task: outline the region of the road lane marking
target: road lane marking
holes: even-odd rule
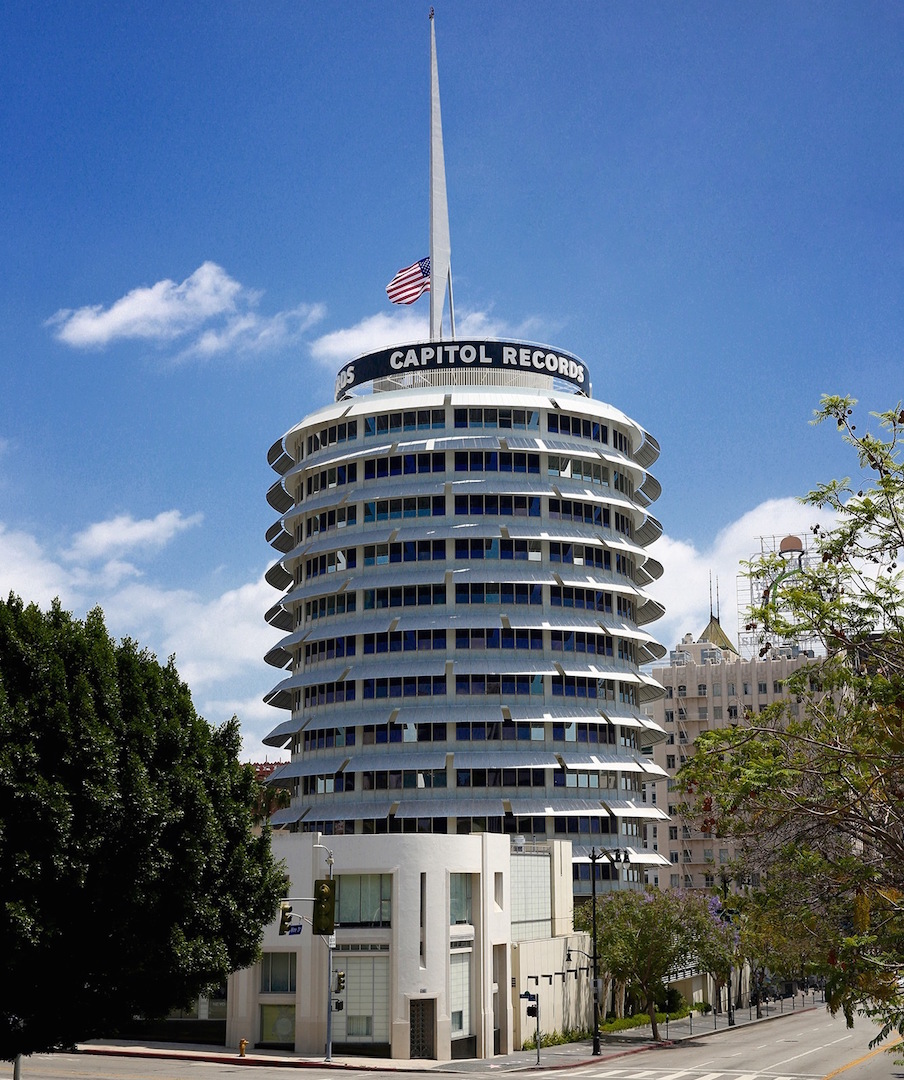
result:
[[[823,1045],[782,1060],[774,1063],[772,1067],[776,1067],[820,1051],[843,1041],[848,1041],[853,1038],[853,1033],[832,1041]]]
[[[822,1080],[830,1080],[850,1068],[866,1061],[881,1053],[885,1053],[888,1048],[895,1046],[902,1042],[902,1038],[899,1036],[885,1046],[880,1046],[859,1058],[848,1063],[834,1070],[825,1076]]]

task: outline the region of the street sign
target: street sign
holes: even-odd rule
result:
[[[298,935],[303,932],[303,924],[299,923],[290,926],[287,932],[289,936]]]

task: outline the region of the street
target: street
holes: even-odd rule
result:
[[[541,1050],[539,1068],[533,1052],[490,1061],[390,1063],[336,1060],[332,1063],[351,1079],[389,1075],[399,1067],[412,1071],[486,1077],[509,1072],[528,1072],[535,1077],[563,1077],[564,1069],[582,1080],[836,1080],[904,1080],[904,1066],[896,1066],[888,1053],[868,1049],[874,1028],[862,1020],[850,1031],[840,1018],[832,1018],[822,1009],[810,1009],[762,1023],[746,1025],[672,1045],[640,1046],[604,1044],[601,1058],[590,1059],[589,1044]],[[22,1059],[21,1080],[198,1080],[213,1076],[242,1076],[249,1080],[283,1080],[293,1069],[304,1069],[304,1077],[316,1080],[335,1076],[336,1069],[317,1061],[286,1060],[281,1064],[200,1061],[181,1056],[166,1059],[92,1054],[58,1054]],[[0,1077],[12,1077],[12,1065],[7,1063]]]
[[[833,1019],[823,1010],[807,1011],[759,1025],[753,1025],[672,1046],[654,1048],[620,1059],[584,1066],[580,1069],[581,1080],[823,1080],[828,1077],[850,1080],[886,1080],[893,1077],[904,1077],[904,1066],[894,1066],[892,1057],[882,1052],[870,1052],[868,1044],[875,1030],[863,1021],[849,1031],[840,1018]],[[546,1070],[546,1076],[553,1076],[552,1070]]]

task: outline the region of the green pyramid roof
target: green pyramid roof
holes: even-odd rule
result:
[[[709,643],[719,648],[728,650],[739,656],[738,650],[728,637],[722,628],[717,616],[711,615],[710,622],[698,639],[698,643],[703,642]]]

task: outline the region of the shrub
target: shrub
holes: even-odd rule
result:
[[[540,1032],[540,1048],[582,1041],[591,1037],[591,1031],[584,1029],[567,1029],[562,1032],[555,1030],[551,1033]],[[533,1050],[537,1049],[536,1038],[536,1033],[530,1039],[526,1040],[522,1046],[522,1050]]]

